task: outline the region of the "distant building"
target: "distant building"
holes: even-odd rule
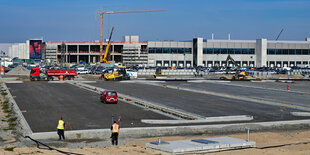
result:
[[[248,40],[215,40],[211,39],[195,38],[191,41],[139,41],[139,36],[125,36],[123,41],[112,41],[109,56],[109,61],[120,62],[127,66],[134,65],[157,66],[168,66],[175,67],[180,66],[184,67],[197,66],[208,66],[206,67],[233,65],[231,64],[226,64],[226,59],[229,54],[236,62],[239,66],[272,67],[281,67],[301,65],[309,66],[310,60],[310,38],[308,38],[304,41],[277,41],[264,39]],[[100,50],[99,41],[90,41],[86,42],[64,42],[65,46],[64,52],[65,62],[78,63],[81,61],[88,63],[94,63],[99,62],[100,55],[99,52]],[[57,63],[61,63],[61,45],[63,42],[45,42],[43,46],[45,45],[45,50],[42,50],[41,55],[43,59],[47,59],[52,62]],[[19,47],[19,52],[25,52],[24,54],[18,53],[14,53],[16,50],[11,51],[15,54],[25,58],[29,55],[27,44],[26,42],[26,51],[21,47]],[[104,50],[106,46],[106,41],[104,44]]]
[[[8,56],[9,56],[13,58],[18,57],[16,58],[23,59],[42,59],[42,55],[43,47],[42,49],[43,44],[41,43],[43,43],[42,39],[32,39],[30,40],[26,40],[26,43],[17,43],[11,44],[10,48],[9,46]]]
[[[12,45],[12,43],[0,43],[0,52],[2,51],[2,53],[1,52],[0,55],[1,53],[3,57],[4,56],[8,56],[9,52],[9,49]]]

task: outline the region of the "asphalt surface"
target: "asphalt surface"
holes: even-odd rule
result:
[[[247,101],[222,97],[215,96],[211,95],[192,92],[167,88],[156,86],[140,83],[131,83],[112,81],[104,81],[102,82],[93,83],[89,84],[106,89],[115,90],[121,93],[152,102],[184,110],[185,111],[208,117],[217,116],[242,115],[249,115],[254,116],[254,121],[260,122],[261,121],[293,120],[298,119],[306,119],[304,118],[297,117],[290,115],[290,111],[300,111],[294,109],[286,108]],[[164,84],[173,85],[181,85],[187,86],[191,88],[195,88],[200,85],[204,87],[202,84],[197,84],[182,82],[168,82]],[[250,95],[250,92],[255,93],[256,90],[249,89],[248,92]],[[227,90],[231,92],[239,93],[238,90]],[[226,89],[222,89],[223,92],[227,91]]]
[[[296,91],[301,92],[310,93],[310,81],[294,81],[294,83],[288,82],[290,83],[280,82],[260,82],[240,81],[233,81],[229,83],[226,84],[240,85],[245,86],[249,86],[265,88],[272,89],[287,90],[287,85],[289,85],[290,91]]]
[[[39,132],[56,131],[56,127],[61,116],[63,117],[69,131],[69,124],[72,130],[95,129],[110,128],[112,123],[112,115],[117,119],[121,117],[120,127],[140,127],[155,126],[152,125],[141,123],[140,119],[171,119],[171,118],[149,111],[144,110],[133,105],[121,102],[117,104],[104,104],[100,102],[99,95],[86,90],[84,90],[69,84],[49,83],[42,81],[36,82],[28,82],[17,84],[6,84],[27,121],[33,132]]]
[[[295,105],[306,107],[310,107],[310,93],[304,92],[298,90],[303,90],[303,88],[308,86],[309,90],[310,83],[309,81],[307,85],[304,81],[304,85],[300,85],[296,86],[293,84],[291,84],[294,90],[295,91],[286,91],[287,84],[281,83],[270,82],[266,83],[246,82],[242,83],[243,82],[237,82],[223,83],[219,82],[211,83],[207,82],[207,83],[201,82],[203,83],[189,83],[173,82],[169,82],[166,84],[185,88],[189,88],[199,90],[209,91],[219,93],[227,94],[236,96],[240,96],[250,98],[261,100],[270,101],[284,104]],[[302,89],[298,89],[300,86]]]

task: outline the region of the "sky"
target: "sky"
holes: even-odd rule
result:
[[[171,40],[182,41],[191,40],[196,37],[201,37],[208,40],[214,32],[214,39],[227,39],[229,32],[232,40],[254,40],[260,38],[266,38],[270,40],[276,39],[281,30],[284,29],[278,40],[303,40],[307,37],[310,37],[310,0],[0,0],[0,43],[10,43],[25,42],[25,40],[41,38],[45,41],[94,41],[100,39],[100,20],[96,13],[100,8],[105,11],[149,10],[155,10],[162,9],[167,11],[162,12],[140,13],[115,14],[103,16],[104,33],[104,38],[108,38],[109,32],[113,25],[115,28],[112,40],[117,41],[121,41],[125,35],[139,35],[141,41]]]

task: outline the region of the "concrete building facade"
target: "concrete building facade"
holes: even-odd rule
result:
[[[191,66],[204,66],[208,67],[217,66],[224,66],[228,65],[232,66],[232,64],[226,64],[227,55],[230,55],[236,62],[238,66],[267,67],[286,67],[300,65],[308,66],[310,63],[310,39],[308,38],[304,41],[268,41],[267,39],[247,40],[205,40],[202,42],[203,38],[194,38],[192,42],[169,42],[165,41],[153,42],[148,42],[149,65],[174,66]],[[175,46],[168,46],[172,44]]]
[[[308,38],[304,41],[276,41],[264,39],[248,40],[217,40],[211,39],[195,38],[191,41],[139,41],[139,36],[125,36],[123,41],[112,41],[109,54],[109,61],[120,62],[128,66],[134,65],[153,66],[181,67],[204,66],[208,67],[217,66],[232,66],[232,64],[226,64],[226,59],[229,54],[235,61],[237,65],[241,66],[266,67],[284,67],[300,65],[308,66],[310,63],[310,38]],[[74,63],[78,63],[81,61],[88,63],[94,63],[99,62],[100,55],[99,50],[100,50],[99,41],[89,41],[86,42],[45,42],[45,50],[43,55],[43,59],[47,59],[53,63],[60,63],[62,54],[64,57],[66,62]],[[10,48],[12,49],[9,55],[12,56],[18,56],[24,58],[30,54],[23,48],[27,48],[27,44],[20,44],[20,47],[14,44]],[[65,45],[64,53],[62,53],[61,46],[62,43],[66,44]],[[104,50],[106,47],[106,41],[104,44]]]

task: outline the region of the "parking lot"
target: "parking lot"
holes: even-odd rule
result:
[[[72,130],[93,129],[110,128],[112,122],[112,116],[121,116],[121,128],[132,127],[138,127],[155,126],[146,124],[140,122],[141,119],[171,119],[171,118],[149,111],[144,110],[135,106],[126,103],[120,102],[117,104],[104,104],[100,102],[99,95],[76,87],[69,84],[61,83],[63,84],[52,83],[42,82],[30,82],[15,84],[7,84],[10,91],[23,114],[27,121],[33,132],[39,132],[56,131],[57,123],[62,115],[67,124],[71,126]]]
[[[204,88],[209,90],[208,84],[201,84],[182,82],[167,82],[160,84],[156,84],[148,82],[143,83],[139,82],[138,83],[132,82],[107,82],[105,81],[103,82],[92,83],[91,85],[99,87],[106,89],[111,89],[119,91],[121,93],[139,98],[147,101],[172,107],[180,109],[206,117],[219,116],[242,115],[249,115],[254,116],[254,121],[269,121],[286,120],[303,119],[303,118],[292,116],[289,112],[296,111],[301,111],[296,109],[286,108],[281,106],[277,106],[259,103],[250,101],[228,98],[223,95],[222,97],[207,94],[203,94],[189,91],[173,89],[160,86],[161,85],[171,85],[186,86],[194,89],[200,86]],[[239,93],[237,89],[233,88],[221,88],[222,92],[237,94]],[[255,96],[257,89],[249,89],[245,88],[244,92],[251,93]],[[212,89],[216,90],[223,85],[218,84],[214,84]],[[290,98],[290,96],[284,96],[283,101]],[[306,100],[300,99],[304,102]],[[265,97],[268,99],[269,96]]]
[[[115,90],[122,94],[128,95],[142,100],[169,107],[178,109],[204,117],[209,117],[239,115],[249,115],[255,117],[251,122],[309,119],[309,117],[299,117],[291,115],[289,112],[304,111],[276,105],[264,104],[249,100],[242,99],[238,99],[238,96],[243,97],[253,98],[280,103],[293,104],[306,107],[309,107],[308,103],[310,96],[308,93],[298,93],[272,90],[277,88],[267,84],[263,85],[257,85],[251,82],[243,83],[238,82],[222,83],[215,82],[211,83],[201,82],[168,82],[160,83],[137,81],[98,81],[95,83],[89,83],[89,85],[111,90]],[[65,83],[49,83],[45,81],[38,82],[29,82],[14,84],[6,84],[27,121],[33,132],[38,132],[55,131],[58,119],[63,116],[65,120],[73,130],[94,129],[105,129],[110,128],[112,117],[121,118],[121,126],[124,128],[162,126],[141,123],[141,119],[152,119],[161,120],[174,119],[164,115],[157,113],[123,102],[116,104],[104,104],[99,101],[99,95],[84,89]],[[189,91],[188,90],[194,90],[228,94],[236,97],[231,98],[226,95],[220,96]],[[301,91],[305,88],[304,84],[296,83],[296,88]],[[178,88],[186,88],[187,90],[168,88],[167,86],[175,86]],[[211,124],[209,123],[199,123],[202,124]],[[273,83],[275,86],[279,83]]]

